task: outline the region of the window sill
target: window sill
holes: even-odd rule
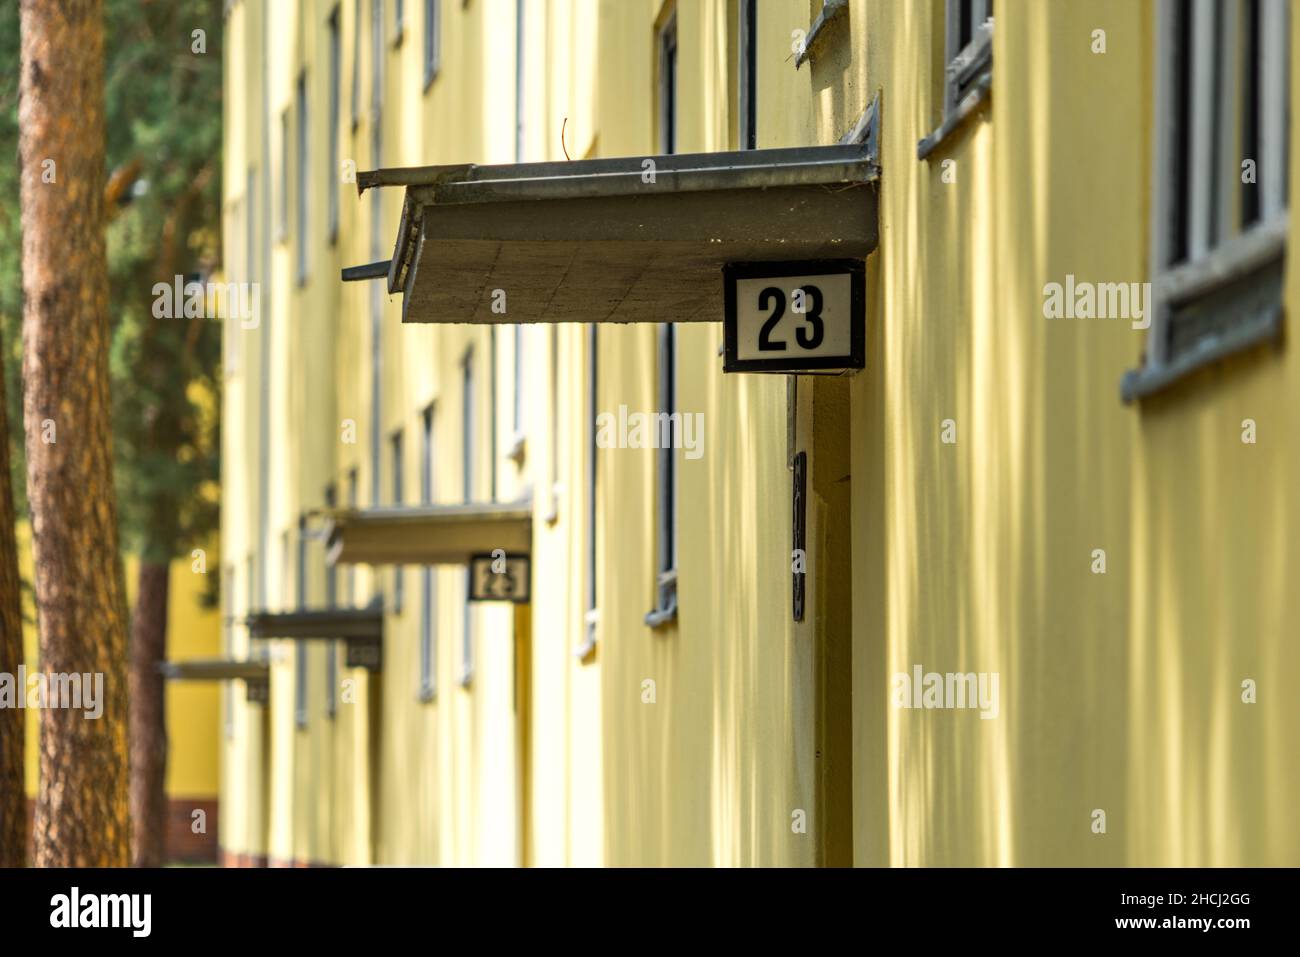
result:
[[[1126,405],[1165,390],[1197,371],[1214,364],[1230,356],[1246,351],[1259,345],[1280,339],[1282,328],[1282,310],[1280,306],[1253,320],[1240,323],[1223,335],[1203,343],[1198,348],[1159,366],[1146,366],[1125,372],[1121,384],[1121,398]]]
[[[599,620],[599,609],[590,609],[584,617],[584,627],[585,635],[583,643],[573,650],[573,655],[579,661],[585,663],[592,659],[598,643],[597,638],[597,631]]]
[[[458,683],[461,688],[467,690],[472,686],[474,676],[472,670],[461,674],[458,680]]]
[[[1148,355],[1154,353],[1157,359],[1125,373],[1121,381],[1121,399],[1126,405],[1163,391],[1201,369],[1282,337],[1285,259],[1289,220],[1285,213],[1227,242],[1203,257],[1169,270],[1152,283],[1155,319],[1148,334],[1163,337],[1148,341]],[[1179,332],[1186,340],[1189,329],[1195,340],[1178,344],[1170,340]],[[1174,347],[1173,358],[1164,358],[1163,351]]]
[[[990,97],[991,92],[992,74],[988,73],[978,79],[971,88],[935,131],[918,142],[917,149],[918,160],[926,160],[942,144],[961,128],[969,117],[980,109]]]
[[[436,701],[436,689],[430,685],[425,685],[420,687],[417,693],[417,699],[420,704],[430,704]]]
[[[644,624],[653,629],[661,628],[676,622],[678,609],[677,594],[677,569],[672,569],[659,575],[656,583],[660,592],[659,607],[653,609],[644,616]]]
[[[515,434],[511,440],[511,444],[506,454],[508,459],[512,461],[518,468],[522,468],[526,457],[527,435],[521,432]]]
[[[821,9],[806,35],[802,48],[796,56],[795,67],[797,71],[804,63],[812,60],[815,46],[827,39],[835,26],[842,21],[842,16],[848,12],[848,0],[825,0]]]
[[[552,485],[548,510],[544,518],[546,524],[552,526],[558,521],[559,513],[559,500],[562,489],[562,484],[557,482]]]
[[[423,92],[427,93],[431,88],[437,79],[440,71],[436,68],[432,70],[426,70],[423,83]]]

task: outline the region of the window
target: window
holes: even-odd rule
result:
[[[991,76],[993,0],[947,0],[945,59],[945,117],[956,111],[966,96],[977,89],[981,81]]]
[[[232,621],[234,613],[234,597],[235,569],[228,565],[223,568],[221,601],[222,611],[222,639],[223,657],[229,660],[234,658]],[[224,733],[227,740],[234,738],[233,691],[233,681],[222,682],[222,708]]]
[[[308,723],[308,647],[306,642],[299,641],[295,643],[295,725],[300,729],[306,728]],[[308,541],[305,517],[299,519],[297,534],[295,588],[296,607],[300,610],[305,609],[307,598],[307,547]],[[286,551],[288,543],[288,532],[285,536]]]
[[[296,97],[297,135],[297,158],[298,162],[296,198],[297,202],[296,234],[297,252],[297,279],[300,284],[306,281],[308,272],[308,195],[310,182],[309,139],[306,72],[298,74]]]
[[[404,0],[394,0],[394,21],[393,44],[399,46],[404,37],[405,29],[405,4]]]
[[[473,501],[476,475],[475,408],[475,377],[473,347],[466,351],[463,361],[462,402],[462,481],[464,502]],[[460,682],[462,686],[468,686],[472,681],[474,669],[473,644],[474,635],[472,606],[468,599],[470,570],[465,568],[464,597],[462,631],[462,664]]]
[[[421,701],[432,701],[436,694],[436,610],[435,571],[433,566],[426,564],[421,569],[420,669],[418,694]],[[434,406],[430,405],[423,411],[422,420],[420,499],[422,505],[431,505],[434,500],[435,439],[434,428]]]
[[[598,474],[598,432],[596,424],[599,410],[598,401],[599,370],[598,359],[598,326],[593,324],[589,327],[588,338],[589,392],[587,398],[588,444],[587,479],[586,576],[586,613],[584,623],[584,640],[577,653],[578,658],[585,658],[596,648],[599,619],[598,598],[598,545],[597,532],[598,512],[597,508]]]
[[[403,469],[404,465],[403,450],[403,436],[400,430],[391,437],[392,487],[392,505],[397,506],[403,505]],[[398,614],[402,612],[404,593],[404,568],[399,565],[393,568],[394,582],[394,611]]]
[[[676,612],[676,475],[671,422],[675,421],[669,417],[668,436],[661,436],[657,455],[656,512],[657,522],[656,605],[645,617],[645,622],[654,628],[675,619]],[[661,33],[660,50],[661,142],[665,153],[675,152],[677,138],[676,121],[676,29],[674,16]],[[674,329],[671,323],[664,323],[658,329],[658,411],[670,417],[675,413],[676,354]]]
[[[227,377],[239,372],[241,345],[242,321],[237,310],[228,306],[226,315],[223,322],[225,341],[224,372]],[[233,278],[251,281],[251,275],[239,275],[240,250],[238,245],[241,235],[244,231],[244,222],[248,214],[243,200],[237,200],[231,205],[227,239]],[[251,309],[256,308],[256,303],[249,302],[251,316]]]
[[[256,267],[257,259],[256,255],[257,245],[256,219],[255,215],[256,177],[256,169],[250,166],[246,175],[245,206],[245,281],[251,284],[255,282],[258,271]]]
[[[1283,266],[1288,217],[1289,65],[1289,5],[1281,0],[1247,0],[1232,5],[1162,1],[1157,11],[1156,139],[1154,152],[1151,253],[1151,294],[1145,318],[1150,322],[1143,367],[1125,375],[1121,395],[1129,401],[1163,388],[1188,371],[1271,338],[1280,333]]]
[[[739,0],[738,46],[739,50],[738,107],[738,148],[744,150],[757,149],[757,0]]]
[[[657,544],[656,607],[645,616],[646,625],[657,626],[672,620],[676,616],[677,546],[677,477],[675,449],[680,431],[680,416],[676,408],[676,365],[675,330],[671,323],[659,326],[659,355],[658,410],[665,425],[660,427],[657,475]]]
[[[287,108],[280,115],[280,137],[279,178],[276,217],[276,242],[283,242],[287,240],[289,232],[289,208],[291,156],[290,151],[291,137],[290,112]]]
[[[523,162],[525,150],[525,121],[527,109],[526,58],[526,31],[527,27],[526,0],[516,0],[515,73],[515,126],[515,162]]]
[[[337,694],[339,681],[338,668],[338,651],[336,643],[332,641],[326,644],[326,716],[332,718],[337,715]],[[327,565],[325,574],[326,604],[330,609],[338,607],[337,580],[337,565]],[[334,509],[337,505],[337,490],[333,484],[325,489],[324,502],[327,509]]]
[[[355,509],[359,501],[359,471],[354,467],[348,474],[348,507]],[[357,604],[356,583],[356,574],[355,565],[349,564],[346,571],[346,579],[347,601],[348,607],[356,608]]]
[[[676,108],[677,86],[677,39],[676,18],[675,11],[660,30],[658,42],[659,56],[659,115],[660,153],[669,154],[676,152],[677,115]]]
[[[352,65],[351,80],[351,120],[353,132],[357,128],[360,118],[360,67],[361,45],[362,0],[355,0],[354,5]]]
[[[559,421],[558,381],[559,377],[559,336],[557,324],[552,323],[549,332],[550,349],[549,416],[551,425],[549,478],[550,494],[550,502],[546,519],[547,523],[554,523],[558,518],[558,508],[560,488],[559,475],[559,463],[560,453],[559,438],[560,434]]]
[[[462,363],[462,478],[463,500],[469,502],[474,500],[476,471],[475,464],[475,430],[476,426],[475,405],[475,377],[473,347],[466,351]]]
[[[945,25],[943,115],[942,125],[918,144],[918,158],[924,159],[982,103],[991,86],[992,68],[993,0],[946,0]]]
[[[329,69],[329,124],[327,130],[328,182],[328,239],[331,245],[336,243],[339,224],[339,196],[340,182],[339,143],[341,64],[340,9],[336,6],[330,15],[328,23]]]
[[[525,381],[524,350],[524,327],[517,323],[513,328],[513,386],[512,419],[512,447],[509,455],[518,465],[522,465],[525,447],[524,404]]]
[[[424,0],[424,81],[426,89],[436,78],[440,69],[441,9],[440,0]]]

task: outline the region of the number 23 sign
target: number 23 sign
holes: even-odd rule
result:
[[[814,261],[733,263],[724,265],[724,372],[761,372],[778,373],[833,372],[865,368],[865,286],[864,263],[860,260],[818,260]]]

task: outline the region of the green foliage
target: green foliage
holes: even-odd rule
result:
[[[172,284],[175,274],[197,279],[219,262],[222,104],[221,0],[106,0],[106,150],[109,175],[128,185],[114,209],[108,235],[112,352],[114,454],[123,544],[147,560],[164,562],[201,544],[217,523],[220,323],[212,319],[154,318],[154,284]],[[0,330],[3,334],[18,508],[25,511],[20,389],[21,257],[17,163],[0,163]],[[19,43],[17,4],[0,4],[0,154],[16,158]],[[195,52],[194,30],[205,32],[206,52]]]

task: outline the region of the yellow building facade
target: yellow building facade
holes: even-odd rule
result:
[[[1287,494],[1300,474],[1293,433],[1300,369],[1280,330],[1299,292],[1285,257],[1295,156],[1285,106],[1298,89],[1286,3],[1240,3],[1208,27],[1180,3],[1046,0],[666,0],[232,0],[225,24],[224,275],[251,288],[256,309],[225,321],[222,507],[223,656],[268,664],[265,700],[234,680],[223,691],[220,843],[229,863],[288,865],[1293,865],[1300,862],[1300,827],[1289,812],[1300,784],[1300,704],[1289,690],[1300,659],[1285,630],[1300,610],[1287,578],[1300,526]],[[865,258],[865,369],[843,376],[722,373],[722,321],[673,322],[671,282],[648,294],[670,322],[516,322],[434,312],[381,280],[341,282],[344,268],[387,261],[407,228],[402,188],[357,189],[366,171],[544,163],[704,154],[857,144],[870,151],[875,247]],[[470,511],[492,530],[511,504],[526,515],[530,603],[470,603],[464,561],[392,562],[431,549]],[[595,437],[600,414],[664,409],[666,393],[682,415],[701,415],[700,452],[610,446]],[[1145,317],[1053,313],[1051,287],[1150,283]],[[935,708],[899,689],[917,670],[996,677],[989,708]],[[295,612],[348,609],[382,633],[380,658],[353,668],[339,616],[320,634],[283,637]],[[360,529],[395,521],[386,559],[346,561]],[[435,209],[465,170],[410,173]],[[565,222],[615,229],[577,199],[555,201]],[[803,510],[792,502],[793,462],[807,464]],[[1220,103],[1218,124],[1194,121],[1196,98]],[[697,222],[667,242],[706,241],[714,224]],[[801,621],[791,613],[796,564],[805,592]],[[483,242],[471,216],[457,242]],[[799,555],[791,512],[806,515]]]
[[[219,726],[221,707],[218,689],[206,684],[167,684],[164,704],[168,750],[165,782],[168,856],[171,861],[209,863],[215,861],[220,810],[220,747]],[[218,550],[213,543],[171,563],[167,629],[167,652],[169,657],[183,659],[210,657],[220,653],[222,625],[217,610],[210,606],[208,572],[218,568]],[[35,801],[39,785],[39,709],[26,710],[26,788],[29,801]],[[35,625],[36,607],[28,590],[23,597],[25,659],[29,674],[39,670],[39,639]],[[22,522],[17,530],[21,579],[33,581],[30,524]],[[124,562],[128,605],[134,609],[137,594],[138,558],[126,555]]]

